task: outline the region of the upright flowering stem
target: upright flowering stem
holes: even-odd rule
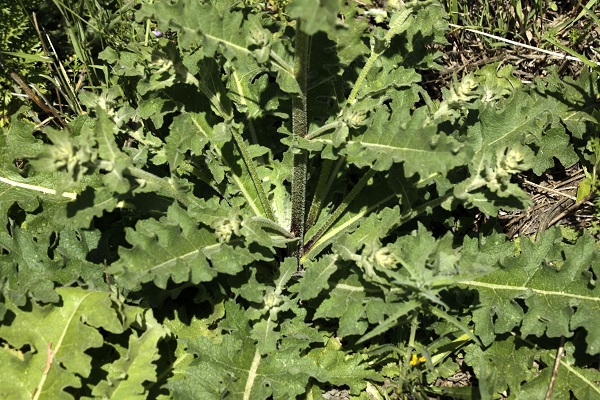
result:
[[[303,239],[305,231],[306,176],[308,157],[307,151],[298,147],[298,139],[306,137],[308,129],[307,114],[307,78],[309,59],[309,36],[301,30],[301,23],[298,19],[297,24],[295,43],[295,58],[294,73],[301,92],[294,96],[292,102],[293,157],[292,188],[291,187],[292,204],[291,232],[299,241],[295,256],[299,259],[302,255]]]

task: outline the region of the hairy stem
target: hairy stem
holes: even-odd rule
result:
[[[308,125],[307,118],[307,78],[309,59],[309,37],[301,29],[301,24],[298,19],[297,23],[295,47],[295,57],[294,74],[300,88],[300,93],[293,97],[292,104],[293,152],[293,161],[292,184],[291,192],[292,200],[291,232],[295,237],[299,239],[298,248],[296,256],[299,260],[301,256],[305,226],[306,179],[306,173],[308,158],[307,152],[297,147],[298,138],[306,138]]]
[[[358,93],[361,88],[363,83],[365,80],[368,73],[374,64],[377,59],[381,54],[376,52],[372,48],[371,54],[365,65],[362,69],[355,83],[349,96],[347,101],[350,105],[354,104],[357,100]]]
[[[341,125],[341,121],[335,121],[330,123],[329,123],[316,129],[309,134],[308,134],[306,138],[310,140],[328,131],[328,130],[332,130],[337,128]]]
[[[385,51],[388,47],[393,37],[405,29],[407,20],[411,13],[411,9],[407,7],[399,13],[397,17],[393,19],[393,23],[390,24],[388,31],[383,39],[384,45],[378,48],[378,46],[374,43],[371,44],[371,53],[365,65],[362,69],[347,100],[348,104],[353,105],[357,100],[358,94],[368,74],[375,62]]]

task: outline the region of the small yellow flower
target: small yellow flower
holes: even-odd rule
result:
[[[410,363],[411,366],[416,366],[420,364],[420,363],[424,363],[426,360],[427,359],[423,356],[418,357],[416,353],[413,353],[412,356]]]

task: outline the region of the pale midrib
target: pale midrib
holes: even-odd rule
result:
[[[347,141],[346,144],[348,145],[357,144],[364,147],[368,148],[385,150],[397,152],[402,152],[419,153],[430,154],[432,153],[437,154],[438,152],[434,150],[425,150],[407,147],[400,147],[382,144],[373,143],[357,141]],[[333,141],[329,139],[319,138],[315,138],[314,141],[321,142],[327,144],[333,144]]]
[[[258,366],[259,366],[261,359],[260,353],[258,349],[255,352],[254,358],[248,373],[248,378],[244,389],[243,400],[249,400],[254,382],[256,379]]]
[[[238,51],[242,52],[246,54],[251,54],[251,51],[244,47],[238,45],[230,41],[228,41],[222,38],[217,37],[213,35],[208,34],[204,34],[205,37],[218,42],[225,44],[226,46],[235,48]]]
[[[336,269],[336,265],[337,257],[332,257],[332,259],[331,261],[323,270],[317,277],[314,281],[316,282],[320,282],[321,281],[321,277],[326,276],[328,277],[332,274],[326,274],[331,268]]]
[[[93,293],[90,293],[81,298],[78,303],[74,310],[71,314],[66,324],[64,324],[64,328],[59,339],[56,343],[55,348],[50,350],[55,355],[59,352],[65,337],[70,327],[74,317],[78,315],[78,311],[81,304]],[[41,394],[45,381],[47,378],[49,370],[47,374],[43,372],[39,382],[37,386],[36,385],[37,390],[32,398],[33,400],[37,400]]]
[[[238,176],[233,173],[230,173],[229,176],[234,180],[236,185],[239,189],[243,197],[247,200],[250,207],[257,216],[264,216],[259,209],[255,203],[255,199],[252,197],[245,187],[242,180]],[[210,137],[200,124],[193,118],[192,119],[193,123],[201,133],[205,135],[210,141]],[[221,156],[221,152],[215,147],[219,156]]]
[[[566,368],[572,373],[577,376],[580,380],[586,383],[589,387],[593,388],[596,392],[600,394],[600,386],[597,385],[590,381],[589,380],[570,365],[562,359],[561,358],[560,362],[562,366]]]
[[[110,137],[108,137],[108,133],[104,130],[103,129],[100,137],[105,141],[105,145],[108,149],[111,156],[111,160],[109,160],[115,162],[113,161],[117,158],[118,154],[115,150],[110,144],[114,142],[110,139],[114,139],[114,134],[110,135]]]
[[[595,302],[600,302],[600,297],[594,297],[564,292],[556,291],[552,291],[537,289],[529,287],[515,286],[504,285],[473,281],[464,281],[459,284],[478,287],[482,287],[495,290],[520,291],[525,291],[532,292],[536,294],[550,296],[557,296],[577,299]]]
[[[151,271],[162,268],[176,262],[176,260],[188,260],[193,258],[205,251],[220,246],[220,242],[212,245],[206,246],[201,249],[197,249],[179,256],[174,256],[167,260],[150,268]]]
[[[0,177],[0,181],[13,187],[17,187],[36,191],[47,194],[53,195],[57,194],[56,190],[40,186],[23,183],[12,180],[4,177]],[[78,194],[74,193],[62,192],[61,196],[74,200]],[[7,190],[0,193],[0,197],[6,193],[10,191],[11,188],[8,188]]]

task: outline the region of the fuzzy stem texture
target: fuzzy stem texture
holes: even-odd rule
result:
[[[295,47],[295,58],[294,73],[301,92],[292,98],[293,156],[292,189],[291,187],[292,205],[291,232],[299,241],[295,256],[299,259],[302,255],[303,239],[305,228],[306,175],[308,158],[307,151],[298,148],[297,144],[299,138],[305,138],[307,135],[308,124],[307,119],[307,78],[309,59],[309,36],[301,30],[301,24],[298,19],[297,24]]]

